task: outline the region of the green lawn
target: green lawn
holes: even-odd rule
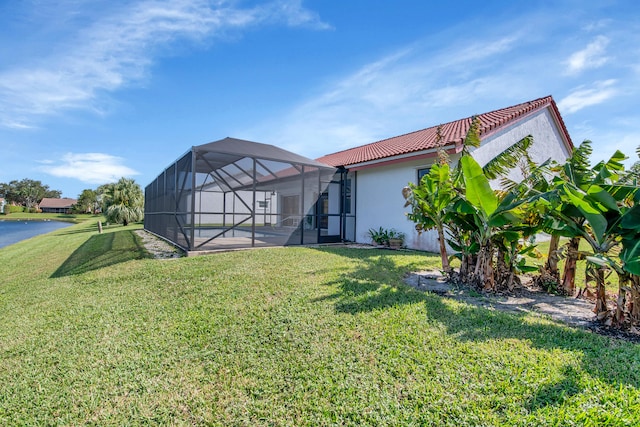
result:
[[[566,327],[536,316],[504,314],[421,293],[401,284],[404,273],[438,265],[438,257],[413,252],[336,248],[274,248],[168,260],[149,259],[132,228],[113,227],[98,235],[92,220],[0,250],[0,425],[351,425],[516,426],[640,425],[640,346]]]
[[[103,217],[98,215],[84,214],[67,214],[45,213],[35,213],[17,212],[19,213],[5,214],[0,215],[0,220],[39,220],[52,219],[60,221],[71,222],[77,223],[92,219],[96,220],[101,219],[104,221]]]

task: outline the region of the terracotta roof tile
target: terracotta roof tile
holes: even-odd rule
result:
[[[43,198],[39,204],[39,208],[69,208],[78,202],[76,199],[66,198]]]
[[[443,140],[441,144],[436,144],[436,134],[438,126],[436,126],[394,137],[346,150],[324,156],[316,160],[332,166],[347,166],[422,151],[453,145],[459,149],[470,126],[473,117],[469,117],[440,125],[442,128]],[[481,137],[504,126],[509,125],[521,117],[539,109],[550,107],[557,120],[570,146],[571,140],[554,101],[551,96],[542,98],[482,114],[477,116],[480,120],[480,133]]]

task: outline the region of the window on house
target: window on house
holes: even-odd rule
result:
[[[345,199],[344,200],[345,205],[344,208],[344,213],[349,214],[351,213],[352,194],[351,187],[351,179],[346,179],[345,182],[344,186],[344,190],[345,194],[344,195]]]
[[[430,167],[426,167],[428,168],[423,168],[417,169],[417,182],[419,183],[421,180],[423,176],[428,174],[430,170]]]

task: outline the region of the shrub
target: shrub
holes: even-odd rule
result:
[[[404,241],[405,237],[405,233],[398,231],[394,229],[390,229],[387,233],[388,237],[388,239],[396,239]]]
[[[388,231],[382,227],[381,228],[380,226],[378,230],[373,229],[369,229],[368,233],[372,240],[374,242],[380,245],[388,245],[389,239]]]
[[[398,247],[403,245],[405,237],[405,233],[398,231],[394,229],[385,229],[380,226],[378,230],[372,228],[368,230],[368,234],[374,243],[379,245],[390,246],[390,240],[401,240],[400,245],[396,241],[395,246]]]

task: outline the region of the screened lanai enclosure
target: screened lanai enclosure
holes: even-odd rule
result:
[[[189,252],[264,246],[301,245],[355,240],[355,199],[353,177],[345,170],[337,169],[271,145],[230,138],[194,147],[162,172],[145,190],[145,229],[166,239]]]

